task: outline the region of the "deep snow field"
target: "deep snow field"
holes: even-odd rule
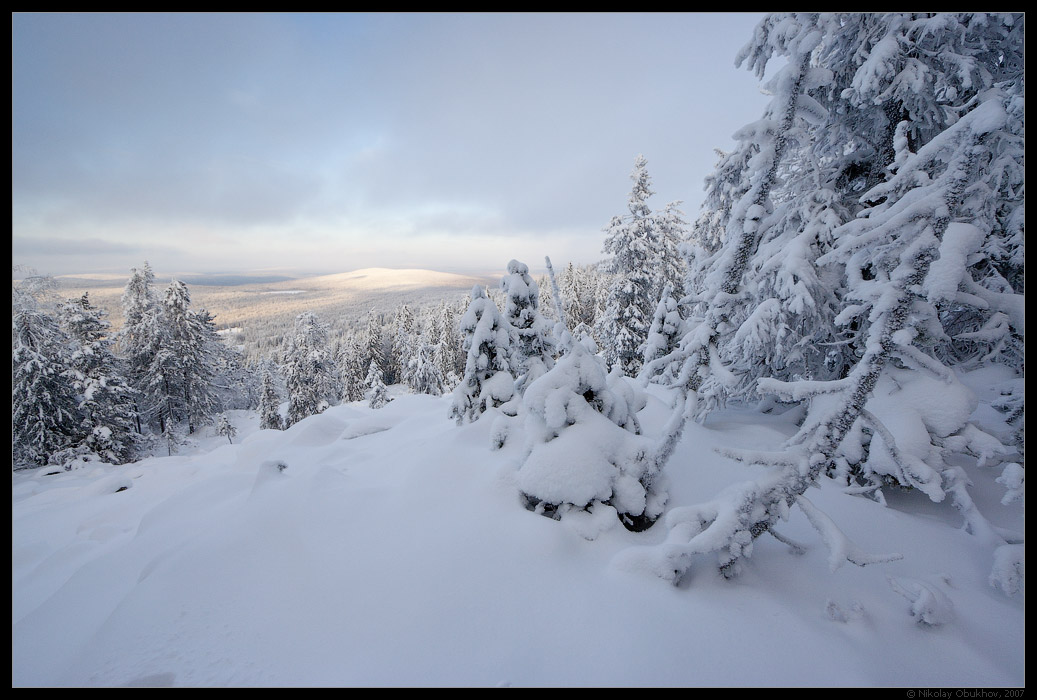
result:
[[[1024,590],[1010,597],[989,585],[992,549],[962,529],[962,518],[948,502],[932,504],[923,493],[884,490],[886,504],[844,493],[844,486],[828,480],[809,496],[865,552],[903,554],[903,560],[829,571],[827,548],[797,508],[780,532],[807,547],[800,555],[770,536],[759,538],[741,576],[725,580],[706,556],[677,588],[649,573],[619,566],[631,548],[662,542],[667,533],[662,523],[642,533],[627,532],[617,521],[556,521],[525,510],[513,479],[522,452],[516,444],[490,450],[492,415],[459,427],[448,419],[450,398],[403,394],[378,411],[361,403],[338,406],[283,431],[260,431],[254,413],[232,413],[238,432],[233,444],[207,433],[182,453],[121,466],[93,465],[53,475],[50,468],[12,474],[12,686],[750,686],[985,687],[1024,686]],[[763,472],[718,456],[715,445],[774,450],[795,429],[789,416],[725,410],[689,427],[668,469],[671,507],[709,500],[723,487]],[[1000,467],[978,468],[968,463],[972,497],[994,525],[1023,532],[1023,503],[1001,505]],[[936,596],[940,625],[924,625],[911,615],[911,589]],[[656,386],[640,420],[648,433],[668,416],[665,393]],[[990,368],[968,378],[983,401],[999,374]],[[993,427],[999,415],[982,402],[975,417]]]

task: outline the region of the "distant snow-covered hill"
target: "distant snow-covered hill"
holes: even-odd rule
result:
[[[402,303],[416,309],[444,301],[453,302],[466,297],[475,284],[495,286],[501,277],[481,277],[419,269],[366,268],[349,272],[294,278],[256,273],[205,275],[194,273],[175,276],[188,282],[193,308],[204,308],[213,313],[219,328],[240,327],[248,333],[278,337],[291,327],[295,317],[305,311],[316,313],[337,328],[348,326],[362,319],[370,312],[390,314]],[[121,298],[128,273],[124,279],[109,275],[67,275],[57,278],[60,294],[71,298],[88,292],[92,302],[108,312],[114,330],[118,330],[122,321]],[[155,287],[159,295],[173,275],[157,271]]]
[[[490,279],[424,269],[365,268],[348,272],[313,277],[302,280],[292,280],[290,284],[302,287],[308,285],[320,288],[330,288],[363,291],[379,291],[403,289],[436,289],[440,288],[455,289],[469,289],[475,284],[491,284],[497,281],[494,277]]]

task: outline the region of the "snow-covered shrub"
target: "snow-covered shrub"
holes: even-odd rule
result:
[[[229,443],[233,444],[233,439],[237,434],[237,429],[230,421],[226,414],[222,413],[216,417],[215,428],[217,434],[228,438]]]
[[[654,468],[652,442],[640,434],[635,413],[644,406],[644,398],[637,386],[623,378],[619,367],[610,380],[602,359],[592,354],[580,343],[574,343],[569,353],[559,359],[554,368],[532,383],[523,397],[523,417],[527,440],[527,456],[517,472],[517,482],[529,508],[558,518],[568,509],[584,510],[606,506],[613,508],[627,528],[637,531],[649,527],[661,513],[666,494],[660,476]]]
[[[936,626],[951,622],[956,618],[953,602],[937,585],[914,579],[887,577],[888,582],[892,590],[906,598],[911,604],[910,613],[920,625]]]

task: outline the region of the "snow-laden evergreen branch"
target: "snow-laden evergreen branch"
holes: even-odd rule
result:
[[[784,96],[783,119],[755,125],[756,150],[742,162],[750,183],[730,209],[725,239],[715,255],[697,325],[691,323],[677,354],[648,362],[645,373],[656,373],[676,356],[683,362],[680,377],[689,399],[698,394],[699,412],[715,403],[712,390],[732,381],[726,372],[717,373],[718,348],[733,332],[738,304],[746,297],[744,272],[764,230],[772,226],[767,205],[799,104],[798,93],[825,80],[795,48],[807,46],[832,64],[827,79],[845,80],[853,87],[827,90],[834,109],[812,110],[805,123],[823,126],[873,100],[886,108],[874,111],[885,120],[890,146],[865,155],[875,164],[848,163],[825,174],[833,186],[845,189],[843,202],[857,214],[830,230],[834,245],[814,262],[843,270],[846,287],[840,291],[843,310],[833,319],[853,332],[841,361],[851,362],[835,380],[760,378],[759,388],[788,400],[809,402],[809,409],[800,431],[787,442],[788,458],[731,450],[731,456],[776,466],[774,474],[727,490],[723,497],[689,509],[676,509],[666,520],[672,531],[649,566],[667,579],[680,580],[696,555],[715,551],[725,572],[735,570],[757,536],[770,530],[795,505],[810,509],[802,494],[825,474],[836,473],[851,453],[861,460],[859,446],[843,445],[850,435],[863,440],[862,427],[871,428],[871,456],[857,467],[859,479],[891,480],[923,489],[934,501],[942,499],[947,487],[964,504],[964,484],[946,479],[929,462],[940,459],[940,441],[951,432],[964,430],[966,418],[940,429],[919,423],[925,437],[909,449],[900,444],[913,423],[897,426],[897,436],[868,405],[871,400],[894,407],[899,371],[892,360],[923,368],[943,382],[957,408],[965,391],[929,348],[934,341],[946,343],[938,308],[961,285],[969,288],[968,274],[954,276],[961,265],[979,260],[980,232],[1000,224],[997,201],[1007,191],[992,179],[1019,161],[1002,155],[1014,138],[1008,115],[1015,107],[1013,86],[988,82],[999,65],[981,79],[989,88],[972,95],[973,82],[946,95],[960,95],[970,106],[955,115],[945,110],[906,109],[918,96],[897,86],[896,57],[911,44],[882,41],[903,30],[921,44],[943,36],[965,55],[981,43],[971,37],[989,31],[1018,35],[1011,21],[970,22],[968,15],[946,17],[928,24],[898,16],[860,17],[780,15],[762,21],[748,55],[757,71],[776,50],[791,60],[776,81],[778,96]],[[846,40],[858,41],[866,64],[841,65],[853,52]],[[857,174],[868,187],[850,199],[845,188]],[[868,472],[883,453],[891,462],[880,472]],[[764,319],[752,310],[740,314],[754,323]],[[927,55],[935,64],[948,59],[936,52]],[[834,543],[831,529],[825,524],[818,530]],[[842,156],[834,150],[814,163]],[[649,552],[630,556],[651,560]],[[1004,48],[1015,58],[1016,45]],[[872,561],[855,550],[854,558]],[[863,37],[880,37],[870,45]],[[1007,206],[1022,206],[1018,197]],[[1002,60],[987,53],[983,60]]]

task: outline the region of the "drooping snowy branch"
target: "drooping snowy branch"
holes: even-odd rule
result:
[[[863,552],[846,537],[831,518],[819,509],[801,494],[796,497],[796,503],[812,525],[819,533],[823,542],[829,550],[829,569],[834,572],[847,561],[859,566],[898,560],[904,557],[900,554],[892,554],[874,555]]]

